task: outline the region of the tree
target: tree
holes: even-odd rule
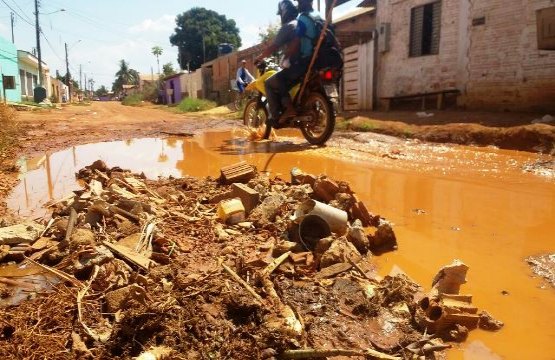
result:
[[[239,35],[239,31],[234,20],[228,19],[214,11],[203,8],[196,7],[176,17],[176,24],[175,33],[170,36],[170,43],[179,48],[178,62],[182,70],[183,69],[197,70],[204,62],[215,59],[218,54],[218,44],[225,43],[229,43],[238,49],[241,45],[241,39]]]
[[[160,67],[159,56],[161,56],[163,52],[163,49],[159,46],[156,46],[152,47],[152,53],[155,57],[156,56],[158,67],[158,74],[160,74]]]
[[[108,89],[103,85],[96,91],[95,92],[96,96],[100,97],[108,95]]]
[[[116,79],[113,84],[112,89],[115,92],[121,92],[123,89],[123,85],[138,85],[140,80],[139,77],[139,73],[135,70],[129,68],[129,64],[123,59],[119,61],[120,68],[115,75]]]
[[[177,73],[175,69],[174,68],[172,63],[167,63],[163,65],[162,75],[165,77],[173,75]]]
[[[259,37],[260,43],[265,43],[275,38],[278,32],[279,32],[280,26],[279,24],[271,24],[271,23],[265,28],[260,28],[259,31]]]

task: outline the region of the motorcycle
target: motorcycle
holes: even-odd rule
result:
[[[301,95],[301,84],[298,84],[291,89],[290,94],[295,105],[297,115],[291,118],[286,119],[284,124],[279,127],[298,128],[309,143],[315,145],[323,145],[332,136],[335,126],[336,115],[339,107],[339,97],[338,86],[342,71],[335,69],[329,68],[316,71],[311,71],[306,82],[305,88]],[[262,134],[264,139],[268,138],[272,130],[272,125],[268,123],[268,116],[269,112],[266,98],[265,81],[275,74],[277,70],[267,70],[265,63],[260,63],[259,68],[260,76],[245,89],[252,94],[245,106],[244,117],[244,125]]]

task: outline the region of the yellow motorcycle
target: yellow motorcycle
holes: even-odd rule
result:
[[[301,99],[298,99],[301,85],[297,85],[289,92],[296,105],[297,116],[285,120],[285,127],[299,128],[307,141],[314,145],[323,145],[331,136],[335,127],[335,121],[339,100],[338,85],[341,74],[340,70],[327,69],[311,72]],[[276,70],[267,70],[267,65],[263,62],[258,66],[259,74],[258,78],[245,89],[252,94],[244,109],[244,125],[263,135],[265,139],[269,137],[273,127],[268,122],[268,106],[266,98],[265,81],[275,74]]]

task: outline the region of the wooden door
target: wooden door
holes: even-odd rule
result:
[[[374,42],[372,41],[366,43],[349,47],[344,49],[344,59],[345,63],[344,67],[343,84],[343,109],[348,111],[365,110],[373,110],[373,104],[374,48]]]

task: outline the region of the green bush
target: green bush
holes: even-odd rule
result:
[[[126,106],[140,106],[142,103],[144,99],[144,95],[140,93],[136,93],[127,96],[122,100],[122,104]]]
[[[216,103],[208,100],[202,99],[189,98],[185,98],[177,105],[176,109],[180,112],[196,112],[209,110],[214,108],[218,105]]]

